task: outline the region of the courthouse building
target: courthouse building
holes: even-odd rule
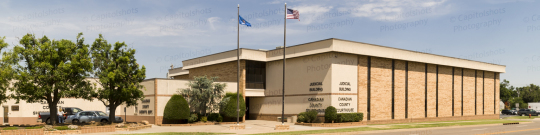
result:
[[[364,112],[364,119],[368,124],[449,120],[492,119],[499,119],[499,74],[505,72],[505,66],[420,52],[332,38],[288,47],[286,51],[285,116],[291,116],[310,110],[317,110],[322,117],[325,107],[332,106],[336,107],[339,113]],[[136,106],[127,107],[124,112],[124,106],[119,107],[115,110],[117,115],[128,121],[137,121],[146,120],[154,124],[162,124],[164,107],[173,94],[177,94],[179,90],[187,88],[187,83],[196,76],[206,75],[210,77],[217,76],[219,83],[227,83],[226,92],[237,92],[237,49],[182,61],[183,67],[168,70],[167,78],[159,78],[147,79],[142,82],[145,98]],[[274,120],[281,116],[282,90],[282,68],[283,49],[265,50],[243,49],[239,50],[241,63],[240,91],[244,96],[248,108],[244,119],[251,120]],[[0,111],[4,124],[36,124],[37,113],[41,111],[48,111],[47,103],[28,103],[22,102],[16,105],[14,100],[10,100],[2,106],[4,111]],[[95,110],[107,112],[107,108],[98,100],[88,101],[81,99],[64,98],[60,100],[59,106],[68,107],[78,107],[84,110]],[[88,78],[92,81],[98,80]]]
[[[310,110],[318,110],[320,115],[324,114],[324,109],[329,106],[337,107],[338,113],[360,112],[364,113],[364,119],[369,123],[384,123],[422,121],[488,119],[499,119],[499,81],[500,73],[505,73],[505,66],[501,65],[419,52],[365,43],[332,38],[293,46],[286,47],[285,102],[285,115],[290,116]],[[258,50],[241,48],[240,53],[240,68],[241,72],[240,85],[240,91],[244,94],[248,108],[246,119],[276,120],[276,117],[281,117],[282,89],[282,68],[283,49],[268,50]],[[203,75],[220,77],[219,81],[230,83],[228,91],[236,91],[237,71],[237,50],[232,50],[183,61],[183,67],[169,70],[168,77],[174,80],[188,80],[194,77]]]

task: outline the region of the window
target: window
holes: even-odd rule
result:
[[[13,111],[19,111],[19,106],[12,106],[11,109]]]
[[[73,114],[75,114],[82,111],[83,110],[76,108],[71,109],[73,110]]]
[[[265,84],[266,64],[265,62],[251,61],[246,61],[246,88],[257,89],[265,89]]]
[[[96,113],[99,115],[100,116],[109,116],[105,113],[100,111]]]

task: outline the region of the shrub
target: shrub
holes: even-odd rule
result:
[[[20,128],[17,127],[7,127],[5,128],[1,129],[3,130],[16,130]]]
[[[318,112],[315,110],[311,110],[305,113],[307,114],[305,116],[308,123],[313,123],[319,120],[317,120],[317,116]]]
[[[191,115],[188,120],[189,123],[192,123],[197,121],[197,118],[198,120],[197,114],[191,114]]]
[[[209,114],[210,115],[206,118],[208,118],[208,121],[216,121],[217,123],[217,121],[220,116],[220,114],[218,113],[213,113]]]
[[[298,114],[297,122],[307,122],[305,116],[305,112],[301,112],[303,113]]]
[[[358,122],[363,120],[363,113],[339,113],[341,114],[337,114],[337,122]]]
[[[189,106],[187,102],[181,95],[176,95],[176,94],[172,96],[167,103],[164,110],[163,118],[166,119],[171,120],[175,120],[188,119],[190,115],[190,113]]]
[[[223,122],[223,118],[220,114],[218,118],[217,117],[217,122]]]
[[[331,122],[336,120],[337,118],[337,112],[336,108],[332,106],[328,106],[325,110],[325,121],[327,122]]]
[[[207,122],[208,121],[206,116],[202,116],[200,120],[200,121],[205,122]]]
[[[236,118],[237,116],[237,97],[236,93],[226,93],[226,95],[223,99],[220,104],[220,108],[219,112],[223,117]],[[242,94],[240,94],[240,99],[239,103],[240,107],[239,117],[243,117],[245,113],[246,107],[245,102],[243,98]]]
[[[54,129],[59,130],[69,130],[69,127],[67,126],[57,126],[59,127],[54,127]]]

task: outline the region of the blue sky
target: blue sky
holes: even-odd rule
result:
[[[164,78],[171,63],[176,67],[182,66],[180,61],[214,53],[236,49],[236,24],[237,4],[240,4],[240,15],[252,24],[251,28],[242,27],[240,31],[240,44],[242,48],[263,49],[272,49],[283,44],[283,10],[285,1],[288,7],[300,11],[300,20],[287,20],[287,46],[331,38],[337,38],[411,50],[498,64],[506,65],[506,71],[500,78],[509,80],[513,86],[523,86],[531,83],[540,84],[540,52],[540,7],[540,1],[496,0],[455,1],[441,0],[367,0],[363,1],[335,0],[320,1],[314,0],[279,0],[257,1],[252,0],[230,1],[177,1],[157,0],[139,1],[135,0],[123,1],[44,1],[0,0],[0,36],[5,36],[9,43],[17,44],[17,39],[28,33],[33,33],[40,37],[46,34],[49,38],[75,40],[77,33],[83,32],[88,45],[101,33],[110,42],[122,41],[138,51],[136,57],[139,63],[147,67],[147,78]]]

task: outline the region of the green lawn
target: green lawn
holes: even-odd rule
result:
[[[150,133],[134,134],[135,135],[208,135],[225,134],[234,134],[232,133],[215,133],[199,132],[166,132],[162,133]]]
[[[339,129],[320,130],[298,131],[287,132],[265,133],[260,134],[262,135],[270,135],[274,134],[278,135],[286,135],[309,134],[317,134],[328,133],[351,132],[365,131],[384,130],[401,129],[418,128],[440,127],[455,126],[473,125],[490,124],[494,124],[514,122],[523,122],[523,121],[501,120],[476,120],[474,121],[470,121],[468,122],[464,121],[460,121],[438,122],[430,122],[414,123],[410,123],[405,125],[401,124],[395,124],[379,125],[368,127],[347,128]]]
[[[539,116],[531,116],[531,118],[528,117],[530,116],[514,116],[510,117],[507,117],[503,119],[529,119],[540,118]]]

